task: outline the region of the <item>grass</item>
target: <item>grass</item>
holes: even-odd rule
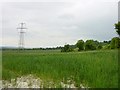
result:
[[[2,80],[2,50],[0,50],[0,80]]]
[[[87,85],[90,87],[96,88],[107,88],[109,87],[114,88],[118,87],[118,51],[116,50],[97,51],[83,52],[78,52],[62,53],[59,51],[42,51],[36,50],[38,51],[27,50],[29,51],[20,51],[22,52],[14,51],[3,51],[2,56],[2,79],[6,80],[10,80],[11,78],[15,78],[23,75],[27,75],[32,74],[37,76],[45,80],[52,80],[56,82],[62,81],[64,78],[64,82],[66,82],[69,77],[75,81],[75,85],[79,87],[80,83]]]

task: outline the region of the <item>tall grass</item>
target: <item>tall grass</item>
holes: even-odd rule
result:
[[[0,80],[2,80],[2,50],[0,50]]]
[[[113,50],[109,51],[103,51],[85,52],[74,52],[68,53],[52,52],[46,53],[30,51],[21,52],[13,51],[3,51],[2,72],[3,76],[1,77],[5,80],[8,80],[12,78],[18,77],[22,75],[34,74],[35,75],[41,78],[46,79],[51,79],[57,82],[57,81],[61,81],[64,77],[65,82],[68,78],[72,77],[76,84],[76,86],[79,86],[81,82],[82,83],[87,85],[90,87],[95,87],[99,88],[106,87],[118,87],[118,54],[117,50]]]

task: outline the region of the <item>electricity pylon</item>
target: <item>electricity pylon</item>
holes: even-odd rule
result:
[[[24,49],[24,39],[25,29],[28,29],[25,27],[25,23],[20,23],[20,27],[16,28],[19,29],[20,29],[19,34],[20,34],[19,41],[18,45],[20,46],[18,46],[19,48],[20,49]]]

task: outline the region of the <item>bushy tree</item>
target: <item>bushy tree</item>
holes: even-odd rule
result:
[[[64,46],[61,50],[61,52],[68,52],[73,51],[72,48],[71,49],[69,44],[66,45],[64,45]]]
[[[85,50],[95,50],[96,49],[96,45],[94,41],[92,40],[87,40],[85,44]]]
[[[78,40],[78,42],[76,44],[77,47],[79,48],[78,51],[84,50],[84,41],[82,40]]]
[[[103,41],[103,43],[108,44],[110,44],[111,40],[107,41]]]
[[[102,45],[100,43],[97,47],[98,50],[102,49]]]
[[[110,45],[111,49],[113,49],[120,48],[120,38],[119,37],[116,37],[112,38]]]
[[[119,22],[115,24],[115,27],[116,31],[120,37],[120,22]]]

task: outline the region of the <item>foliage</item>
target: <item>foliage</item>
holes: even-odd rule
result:
[[[116,37],[112,38],[110,45],[111,49],[113,49],[120,48],[120,38],[119,37]]]
[[[84,41],[82,40],[78,40],[78,42],[76,44],[77,47],[79,48],[78,51],[84,50]]]
[[[120,37],[120,22],[119,22],[115,24],[115,27],[116,31]]]
[[[103,41],[103,43],[110,44],[111,40],[107,41]]]
[[[64,46],[61,50],[61,52],[68,52],[73,51],[72,48],[71,49],[69,44],[66,45],[64,45]]]
[[[99,44],[97,47],[98,50],[102,49],[102,45]]]
[[[96,39],[94,42],[94,43],[96,47],[100,44],[99,43]]]
[[[111,49],[110,46],[110,44],[105,44],[102,48],[103,50],[110,49]]]
[[[87,40],[85,44],[85,50],[95,50],[96,49],[96,45],[94,41],[92,40]]]

